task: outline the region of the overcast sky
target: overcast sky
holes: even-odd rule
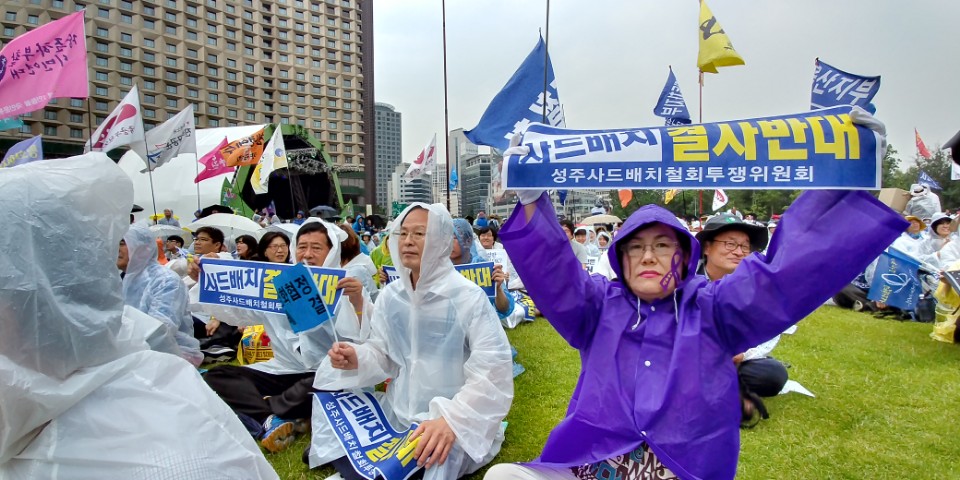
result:
[[[707,3],[747,65],[720,69],[720,74],[707,74],[703,95],[703,122],[789,114],[808,110],[815,57],[851,73],[882,76],[881,88],[873,101],[888,129],[888,138],[904,160],[915,157],[913,129],[917,128],[929,149],[950,139],[960,128],[960,96],[951,85],[957,85],[960,51],[956,23],[960,17],[960,2],[949,0],[793,0],[711,0]],[[586,129],[655,126],[664,122],[651,113],[672,65],[695,123],[698,114],[697,55],[698,0],[551,0],[549,48],[568,127]],[[545,0],[446,0],[449,129],[474,127],[488,104],[536,44],[539,30],[545,26]],[[374,0],[376,101],[390,103],[402,113],[403,155],[406,161],[413,159],[436,132],[442,142],[444,128],[441,0]]]

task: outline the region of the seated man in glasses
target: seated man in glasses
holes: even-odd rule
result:
[[[764,227],[747,223],[733,214],[725,213],[710,218],[696,237],[703,247],[704,258],[699,272],[712,281],[718,280],[733,272],[742,261],[753,252],[759,252],[766,248],[768,241],[768,232]],[[737,355],[733,359],[737,367],[741,392],[744,426],[753,426],[760,417],[767,418],[766,410],[762,402],[758,397],[772,397],[780,392],[788,379],[787,370],[781,362],[769,355],[780,339],[778,335],[772,339]]]

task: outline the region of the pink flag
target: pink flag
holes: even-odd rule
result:
[[[221,151],[229,142],[225,136],[224,139],[212,150],[198,160],[204,167],[195,180],[195,184],[203,180],[209,178],[234,171],[234,167],[227,166]]]
[[[11,40],[0,52],[0,118],[11,117],[42,109],[54,98],[70,97],[75,98],[89,97],[84,26],[84,12],[80,11],[39,27]]]

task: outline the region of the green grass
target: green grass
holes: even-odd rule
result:
[[[960,347],[930,340],[931,325],[876,319],[869,315],[825,306],[800,323],[796,334],[783,336],[773,355],[791,364],[790,375],[818,396],[814,399],[795,393],[766,400],[771,416],[754,429],[743,431],[738,479],[884,479],[889,478],[960,479]],[[511,342],[519,351],[518,360],[528,369],[515,381],[515,396],[504,446],[492,463],[526,461],[537,456],[551,428],[562,418],[579,371],[578,354],[566,345],[544,320],[507,332]],[[282,479],[324,479],[333,472],[329,469],[307,470],[299,458],[308,441],[302,437],[293,447],[277,455],[266,455]],[[483,470],[469,478],[482,478]]]

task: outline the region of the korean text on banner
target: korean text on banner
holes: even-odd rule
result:
[[[257,164],[264,150],[265,142],[264,128],[249,136],[241,138],[229,143],[225,147],[221,149],[221,153],[227,165],[232,167],[237,166],[245,166]]]
[[[845,72],[817,59],[811,93],[811,109],[817,109],[840,105],[856,105],[866,109],[879,90],[881,82],[880,76],[862,76]]]
[[[397,432],[388,421],[380,405],[371,393],[329,392],[315,393],[326,419],[337,437],[355,471],[365,479],[374,480],[378,475],[387,480],[405,480],[417,471],[418,467],[414,454],[419,438],[411,438],[419,424],[411,424],[406,431]]]
[[[38,135],[14,144],[7,152],[0,164],[0,168],[10,167],[24,164],[43,159],[42,141],[42,137]]]
[[[495,284],[492,279],[492,273],[495,263],[491,261],[459,265],[454,266],[455,270],[465,278],[478,285],[488,297],[493,297],[497,294]],[[400,278],[394,266],[384,266],[383,269],[387,276],[387,285]]]
[[[201,263],[199,303],[229,306],[272,313],[284,314],[283,303],[278,294],[276,277],[293,266],[288,264],[250,261],[203,258]],[[313,279],[330,311],[335,312],[343,291],[335,288],[339,279],[345,277],[345,270],[309,267]]]
[[[324,323],[331,318],[333,314],[324,297],[330,296],[336,289],[337,284],[342,277],[334,274],[321,274],[315,282],[312,276],[310,270],[302,264],[297,264],[289,267],[275,278],[277,294],[287,315],[292,330],[297,334],[314,328]],[[327,295],[320,295],[323,291]]]
[[[42,109],[54,98],[85,98],[89,96],[87,66],[87,54],[84,29],[84,12],[80,11],[29,31],[13,39],[0,50],[0,118],[15,116]]]
[[[506,189],[757,189],[876,189],[880,187],[882,151],[880,135],[870,129],[853,123],[850,118],[851,105],[784,116],[680,126],[648,127],[617,130],[568,130],[537,124],[527,127],[520,144],[529,148],[529,153],[508,156],[504,161]]]
[[[194,183],[198,183],[203,180],[234,171],[234,167],[228,167],[220,151],[229,143],[225,136],[224,139],[212,150],[200,158],[198,162],[204,166],[195,179]]]
[[[473,144],[490,146],[502,151],[507,149],[514,134],[521,132],[533,122],[541,122],[560,127],[564,126],[564,112],[559,100],[557,85],[551,61],[547,55],[544,41],[541,37],[537,44],[506,84],[490,103],[476,127],[463,133]],[[545,67],[548,85],[544,96],[544,75]],[[546,122],[542,121],[546,111]],[[543,65],[546,56],[546,67]]]

